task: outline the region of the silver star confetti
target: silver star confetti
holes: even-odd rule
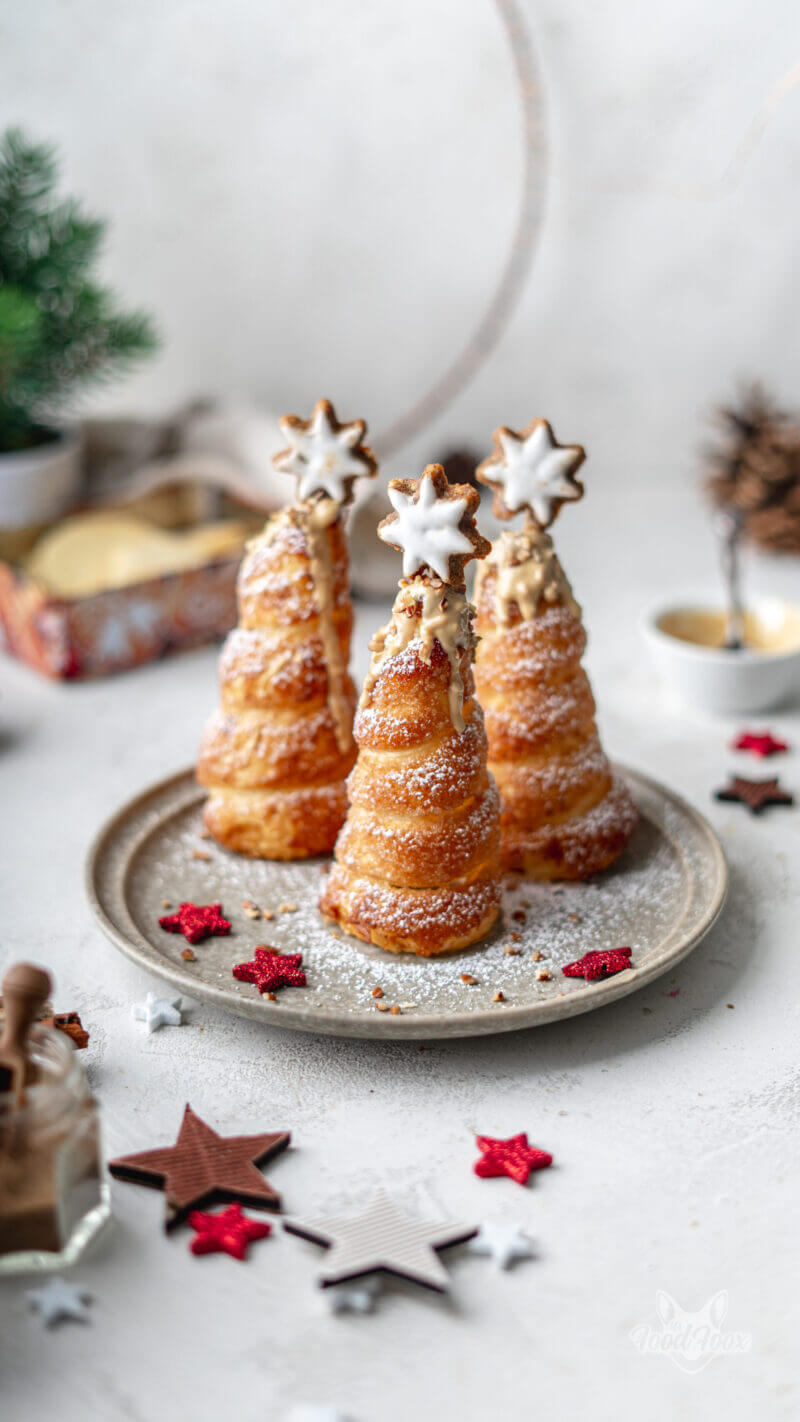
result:
[[[77,1285],[69,1284],[59,1277],[53,1277],[44,1286],[27,1292],[27,1297],[30,1308],[38,1314],[44,1326],[51,1328],[64,1320],[72,1320],[86,1323],[90,1321],[88,1306],[92,1298],[87,1290]]]
[[[518,1261],[532,1258],[534,1253],[532,1242],[524,1231],[514,1225],[497,1222],[486,1222],[480,1226],[479,1232],[469,1243],[470,1253],[491,1257],[500,1269],[507,1269]]]
[[[386,1272],[441,1292],[449,1288],[449,1277],[436,1251],[472,1238],[477,1231],[475,1227],[444,1223],[434,1224],[406,1216],[386,1193],[381,1191],[361,1214],[349,1219],[334,1219],[319,1222],[285,1221],[284,1228],[289,1232],[328,1247],[328,1253],[318,1279],[323,1288],[379,1271]]]
[[[131,1011],[133,1019],[146,1023],[147,1034],[151,1034],[165,1026],[182,1026],[183,1020],[181,1005],[183,1000],[179,997],[168,999],[160,998],[152,992],[148,992],[144,1003],[133,1004]]]

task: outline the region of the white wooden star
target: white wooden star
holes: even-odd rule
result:
[[[436,1251],[471,1238],[476,1232],[474,1227],[430,1223],[406,1216],[386,1193],[381,1191],[361,1214],[353,1218],[316,1222],[284,1221],[284,1228],[290,1232],[328,1247],[328,1253],[317,1279],[325,1287],[380,1271],[387,1272],[441,1292],[449,1288],[449,1277]]]
[[[359,420],[340,425],[330,401],[320,400],[315,406],[311,417],[307,422],[293,415],[281,417],[279,424],[289,443],[287,448],[275,455],[273,463],[279,471],[295,476],[297,483],[297,496],[299,500],[309,499],[314,493],[322,493],[342,504],[347,503],[352,495],[352,483],[357,476],[372,476],[376,469],[375,460],[362,442],[366,429],[365,421]]]
[[[175,1026],[182,1025],[183,1021],[181,1005],[182,1001],[181,997],[167,999],[159,997],[152,992],[148,992],[144,1003],[133,1004],[131,1011],[133,1019],[146,1023],[147,1034],[151,1034],[165,1026]]]
[[[430,472],[426,472],[419,482],[417,498],[389,484],[388,495],[396,514],[396,520],[383,522],[378,529],[380,539],[403,551],[403,576],[409,578],[427,565],[444,581],[450,578],[450,560],[452,556],[473,555],[474,544],[458,526],[468,506],[465,498],[440,498]]]
[[[494,490],[508,516],[528,507],[538,525],[544,529],[551,524],[563,502],[579,499],[583,493],[582,485],[573,476],[586,457],[582,446],[559,446],[548,422],[538,418],[519,433],[502,426],[494,432],[495,453],[478,467],[477,476]]]
[[[73,1320],[81,1322],[90,1322],[90,1317],[87,1305],[91,1302],[91,1295],[81,1286],[69,1284],[59,1277],[53,1277],[42,1287],[27,1292],[28,1305],[37,1313],[45,1326],[51,1328],[63,1320]]]
[[[469,1243],[470,1252],[492,1258],[499,1268],[507,1269],[513,1264],[520,1260],[530,1259],[534,1252],[532,1242],[524,1231],[514,1225],[497,1222],[486,1222],[480,1226],[479,1232]]]

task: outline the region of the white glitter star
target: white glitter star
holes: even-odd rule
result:
[[[533,1257],[533,1246],[527,1234],[516,1226],[497,1222],[487,1222],[482,1225],[478,1234],[468,1243],[470,1252],[492,1258],[501,1269],[507,1269],[515,1262]]]
[[[329,401],[318,402],[309,421],[298,420],[295,416],[283,416],[279,422],[290,446],[275,455],[273,462],[277,470],[296,476],[298,500],[306,499],[320,491],[341,504],[349,500],[352,481],[357,476],[374,474],[374,462],[359,448],[365,432],[365,423],[359,420],[340,426]]]
[[[439,498],[431,475],[426,473],[420,481],[417,500],[397,489],[388,488],[388,496],[397,515],[396,522],[379,527],[379,535],[383,541],[400,548],[403,553],[403,577],[410,578],[426,564],[445,582],[449,580],[450,560],[452,555],[472,554],[474,545],[458,526],[467,506],[467,500]]]
[[[148,992],[144,1003],[139,1003],[132,1006],[132,1016],[135,1020],[145,1022],[148,1035],[165,1026],[175,1026],[182,1025],[183,1020],[181,1007],[182,999],[178,997],[173,999],[165,999],[157,997],[153,992]]]
[[[43,1324],[49,1328],[66,1319],[89,1323],[90,1317],[87,1306],[91,1299],[89,1292],[80,1286],[69,1284],[59,1277],[53,1277],[43,1287],[26,1292],[29,1305],[39,1316]]]
[[[511,515],[528,506],[540,527],[546,528],[553,520],[561,502],[581,498],[582,489],[572,476],[584,459],[584,450],[579,446],[558,446],[549,425],[545,420],[536,420],[528,434],[501,428],[495,433],[503,456],[490,458],[480,467],[489,483],[496,484],[505,507]]]

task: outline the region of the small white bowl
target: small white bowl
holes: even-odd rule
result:
[[[702,601],[688,604],[660,606],[646,613],[641,627],[656,669],[684,703],[711,714],[728,715],[765,711],[792,700],[800,691],[800,606],[774,597],[753,600],[746,615],[746,640],[759,641],[761,646],[748,646],[737,652],[690,639],[699,632],[704,632],[711,642],[717,632],[721,641],[724,631],[724,613]]]

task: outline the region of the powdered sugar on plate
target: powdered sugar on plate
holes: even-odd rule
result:
[[[188,774],[157,787],[118,816],[99,841],[90,873],[101,921],[119,946],[188,994],[275,1024],[354,1035],[444,1036],[505,1030],[584,1010],[666,970],[710,927],[724,896],[725,868],[717,842],[701,817],[652,782],[631,773],[626,776],[642,815],[626,853],[609,872],[588,883],[551,886],[513,878],[505,884],[500,921],[486,940],[472,948],[437,959],[389,954],[349,937],[322,921],[317,906],[328,863],[319,860],[285,863],[243,859],[202,838],[202,795]],[[158,927],[163,901],[222,902],[232,933],[197,945],[195,962],[180,960],[181,943]],[[274,1002],[260,998],[255,987],[232,979],[233,964],[251,959],[258,944],[302,954],[308,987],[282,990]],[[599,985],[564,977],[560,968],[588,950],[631,946],[633,970]],[[193,858],[201,843],[210,859]]]

